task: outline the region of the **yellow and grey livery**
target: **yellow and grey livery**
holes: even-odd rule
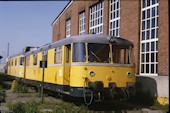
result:
[[[12,56],[8,60],[8,75],[11,75],[20,78],[25,82],[33,85],[37,85],[41,84],[42,78],[42,68],[39,67],[41,60],[47,61],[47,68],[45,68],[44,79],[45,84],[44,86],[46,89],[76,97],[83,97],[86,104],[91,104],[92,100],[97,99],[110,98],[114,98],[119,97],[125,99],[129,98],[129,96],[134,94],[135,88],[134,89],[136,79],[135,74],[135,68],[133,60],[133,44],[129,41],[119,37],[112,37],[108,35],[86,34],[88,35],[73,36],[44,46],[35,50]],[[87,98],[91,97],[89,102],[87,102]]]

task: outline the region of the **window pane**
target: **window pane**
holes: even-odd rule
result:
[[[146,65],[142,64],[141,65],[141,73],[145,73],[144,72],[145,67],[144,66]]]
[[[154,53],[151,53],[151,62],[154,62],[155,60],[155,58]]]
[[[142,52],[145,52],[145,43],[142,43]]]
[[[114,44],[112,48],[113,52],[113,62],[116,63],[125,64],[129,64],[130,63],[129,58],[131,58],[129,52],[129,48],[128,47],[120,46],[116,46]]]
[[[85,48],[85,44],[83,43],[77,43],[73,44],[73,62],[85,62],[86,60]]]
[[[149,43],[146,43],[146,52],[150,51],[149,50]]]
[[[109,63],[110,61],[109,55],[110,53],[110,49],[109,45],[105,44],[88,44],[88,61],[91,62],[96,62],[105,63]]]
[[[151,32],[151,39],[154,39],[155,37],[155,29],[152,29]]]
[[[143,53],[141,57],[141,62],[144,62],[145,56]]]
[[[151,42],[151,51],[155,51],[155,42]]]
[[[154,71],[154,64],[151,64],[151,72],[153,75]]]
[[[146,39],[148,40],[150,37],[150,31],[149,29],[146,33]]]
[[[146,64],[146,73],[149,73],[149,64]]]
[[[146,62],[149,62],[149,53],[146,53]]]

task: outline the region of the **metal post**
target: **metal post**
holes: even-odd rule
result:
[[[7,53],[7,58],[9,55],[9,44],[8,42]]]
[[[44,89],[44,69],[45,69],[43,65],[42,72],[42,78],[41,91],[41,101],[43,105],[44,99],[43,91]]]

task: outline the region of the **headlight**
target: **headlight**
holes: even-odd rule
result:
[[[90,71],[89,74],[91,77],[95,76],[95,75],[94,71]]]
[[[130,77],[132,76],[131,72],[127,72],[127,76]]]

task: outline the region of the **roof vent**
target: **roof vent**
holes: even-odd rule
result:
[[[115,37],[114,36],[110,36],[106,38],[108,39],[108,41],[112,43],[115,41]]]

